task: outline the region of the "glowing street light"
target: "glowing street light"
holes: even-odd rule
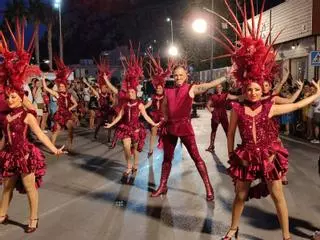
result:
[[[172,45],[173,46],[170,46],[168,50],[168,54],[173,57],[176,57],[178,54],[178,48]]]
[[[165,19],[167,20],[165,21],[170,22],[171,32],[171,43],[172,45],[174,40],[173,33],[173,22],[171,18],[169,17]]]
[[[200,18],[201,19],[197,19],[192,23],[192,27],[195,32],[200,33],[202,34],[207,32],[207,25],[208,25],[206,21],[205,20]]]
[[[63,0],[55,0],[54,3],[54,8],[56,8],[59,12],[59,42],[60,58],[63,59],[63,42],[62,31],[62,27],[61,10],[61,6],[62,2],[61,1]]]

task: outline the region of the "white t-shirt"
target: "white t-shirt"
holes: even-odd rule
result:
[[[28,92],[28,99],[29,99],[31,103],[33,103],[33,99],[32,92],[28,84],[24,84],[24,91]]]
[[[315,102],[313,104],[314,109],[314,113],[320,113],[320,97],[318,98],[317,98]]]
[[[83,91],[84,96],[84,100],[85,102],[89,102],[90,101],[90,97],[89,88],[84,88]]]

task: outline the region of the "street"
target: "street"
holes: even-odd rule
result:
[[[140,168],[133,184],[121,184],[120,179],[125,168],[125,163],[121,144],[110,151],[107,146],[104,130],[101,130],[98,141],[93,141],[93,132],[83,128],[76,128],[74,153],[58,158],[46,152],[47,158],[47,174],[40,192],[39,215],[39,229],[33,234],[25,234],[23,228],[28,218],[28,204],[26,196],[15,193],[9,212],[10,225],[0,225],[0,239],[20,239],[63,240],[67,239],[88,240],[108,239],[113,240],[172,240],[176,239],[189,240],[221,239],[229,228],[234,189],[231,179],[226,173],[227,159],[226,137],[220,125],[216,140],[216,151],[213,155],[205,150],[208,146],[210,130],[210,114],[203,110],[198,111],[200,118],[192,119],[201,156],[206,161],[216,198],[215,203],[208,203],[205,199],[205,190],[201,179],[191,159],[184,148],[177,144],[173,166],[168,184],[169,189],[166,197],[153,199],[149,197],[150,193],[159,183],[163,152],[156,148],[152,159],[147,160],[148,142],[146,144],[140,158]],[[282,141],[290,153],[289,162],[288,185],[284,187],[289,210],[292,239],[308,239],[313,232],[320,228],[320,184],[318,172],[319,145],[312,145],[287,138]],[[247,202],[240,224],[240,239],[281,239],[281,232],[272,200],[268,198]],[[58,143],[62,145],[66,135]]]

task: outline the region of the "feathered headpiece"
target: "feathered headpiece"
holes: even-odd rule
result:
[[[26,22],[24,18],[21,25],[19,18],[16,18],[16,30],[14,34],[10,25],[6,19],[5,22],[15,46],[16,51],[10,51],[9,46],[5,37],[2,31],[0,31],[0,37],[2,42],[1,49],[2,54],[4,58],[4,62],[6,70],[8,74],[8,82],[5,84],[8,89],[12,89],[16,91],[21,97],[24,95],[23,86],[29,77],[42,74],[38,66],[29,65],[30,60],[32,55],[34,44],[35,30],[28,47],[25,50],[24,37],[24,27]]]
[[[72,72],[72,70],[64,64],[64,61],[60,58],[56,56],[55,55],[54,59],[57,69],[55,72],[56,76],[55,83],[58,85],[62,84],[66,86],[67,86],[68,81],[67,83],[68,78]]]
[[[101,62],[97,63],[98,73],[98,78],[97,80],[100,87],[104,85],[106,85],[103,75],[106,74],[109,80],[112,74],[112,70],[111,72],[110,67],[107,60],[104,58],[100,57],[100,61]]]
[[[142,64],[143,60],[139,55],[139,49],[137,54],[136,55],[130,42],[130,53],[129,57],[126,57],[122,56],[122,64],[125,70],[125,75],[122,84],[122,90],[126,91],[129,89],[134,89],[136,90],[140,82],[140,79],[143,75],[143,69]]]
[[[4,82],[6,81],[8,77],[8,73],[7,69],[5,65],[5,58],[3,54],[3,47],[1,41],[0,44],[0,84],[6,83]]]
[[[235,25],[231,23],[225,18],[217,13],[208,9],[205,10],[219,17],[230,26],[233,31],[237,36],[239,40],[234,45],[231,41],[220,29],[216,28],[216,30],[223,39],[213,36],[211,37],[216,41],[221,44],[221,46],[227,50],[228,54],[216,58],[231,57],[233,64],[233,72],[232,72],[236,79],[238,84],[243,88],[252,82],[256,82],[261,85],[266,81],[271,82],[278,69],[275,59],[277,54],[273,47],[273,45],[279,36],[279,32],[271,43],[271,29],[265,41],[263,40],[260,32],[262,24],[262,18],[265,0],[263,1],[258,22],[257,24],[255,20],[255,13],[253,0],[250,0],[251,12],[251,27],[249,24],[247,17],[246,3],[242,9],[238,0],[236,0],[236,3],[244,20],[242,29],[238,20],[231,8],[228,0],[224,0],[230,14],[235,22]]]
[[[166,70],[164,70],[161,66],[160,60],[160,56],[156,57],[154,57],[150,52],[146,53],[148,54],[150,60],[151,61],[147,63],[150,65],[150,76],[152,79],[152,83],[154,88],[156,89],[159,85],[163,87],[165,86],[165,82],[166,78],[170,76],[171,74],[173,63],[174,62],[170,59],[169,58],[168,65],[168,66]]]

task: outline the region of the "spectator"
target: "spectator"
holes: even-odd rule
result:
[[[41,83],[38,79],[36,79],[33,81],[33,85],[32,94],[34,100],[34,104],[37,108],[37,120],[40,127],[41,125],[41,121],[42,121],[44,105],[43,94]]]
[[[315,137],[312,141],[311,139],[311,143],[319,144],[320,143],[319,139],[319,135],[320,119],[320,98],[318,98],[313,104],[313,108],[314,110],[313,115],[314,133],[314,137]]]
[[[281,121],[281,124],[285,126],[285,130],[284,133],[285,135],[289,135],[290,133],[290,127],[291,127],[293,131],[292,133],[296,132],[295,131],[295,126],[297,118],[296,116],[296,112],[290,112],[292,113],[285,114],[280,117]],[[288,83],[286,83],[283,88],[282,93],[281,91],[281,96],[285,98],[290,98],[292,95],[292,90]]]

